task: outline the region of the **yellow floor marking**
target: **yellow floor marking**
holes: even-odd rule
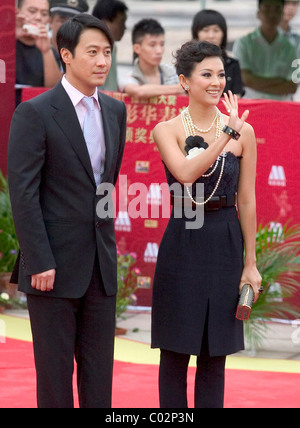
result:
[[[227,361],[226,368],[230,369],[258,371],[280,372],[291,373],[300,373],[300,361],[276,359],[268,359],[244,357],[232,356],[228,356]],[[159,359],[160,353],[158,349],[151,349],[150,345],[137,342],[126,339],[116,338],[115,353],[115,359],[120,361],[139,364],[159,364]],[[193,356],[190,361],[190,366],[195,367],[196,365],[196,357]]]
[[[122,362],[137,364],[146,364],[159,365],[160,351],[157,349],[151,349],[150,345],[143,343],[123,338],[116,337],[115,342],[115,359]],[[300,373],[300,361],[273,359],[266,359],[245,357],[229,356],[227,359],[227,363],[226,367],[229,369],[262,371],[292,373]],[[32,338],[29,319],[1,314],[0,317],[0,336],[5,334],[7,338],[31,342]],[[190,366],[196,367],[196,357],[191,358]],[[3,345],[0,344],[0,350]]]
[[[13,339],[27,341],[31,342],[32,338],[30,324],[29,320],[27,319],[15,316],[11,316],[2,314],[0,316],[0,320],[3,321],[2,327],[4,323],[5,333],[6,337]]]

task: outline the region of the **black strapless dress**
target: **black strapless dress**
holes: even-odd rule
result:
[[[204,213],[204,223],[202,228],[192,230],[185,227],[186,218],[175,218],[173,210],[159,249],[153,287],[152,318],[152,348],[159,348],[175,352],[193,355],[200,355],[204,327],[208,329],[208,339],[210,356],[225,356],[244,349],[243,321],[236,320],[235,316],[239,293],[239,285],[243,268],[243,239],[236,207],[227,207],[216,211],[208,211]],[[222,179],[215,195],[232,195],[237,192],[240,164],[240,158],[229,152],[227,155]],[[205,193],[210,195],[214,188],[220,173],[221,162],[215,173],[211,177],[198,179],[196,183],[204,183]],[[177,181],[165,166],[167,181],[170,186]]]

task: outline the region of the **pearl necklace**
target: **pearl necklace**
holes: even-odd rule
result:
[[[201,133],[209,133],[213,127],[213,126],[217,119],[219,115],[220,112],[217,107],[217,110],[216,115],[211,125],[208,129],[204,130],[198,127],[193,121],[190,114],[189,107],[189,105],[186,109],[186,115],[189,121],[196,130]]]
[[[208,130],[200,130],[194,123],[192,119],[189,111],[189,107],[188,107],[182,111],[181,116],[182,121],[186,135],[186,139],[190,136],[196,136],[196,130],[201,133],[208,133],[212,128],[216,121],[216,130],[215,141],[219,138],[222,132],[224,125],[224,120],[222,114],[217,107],[217,113],[215,118],[211,126]],[[212,170],[207,174],[203,174],[202,177],[206,178],[211,176],[216,170],[222,157],[222,161],[220,174],[214,189],[211,194],[207,199],[202,202],[195,201],[191,194],[189,187],[187,185],[186,187],[188,195],[194,204],[198,206],[202,206],[209,202],[209,201],[215,194],[218,188],[222,178],[224,170],[227,153],[224,150],[221,155],[219,155],[215,162],[215,165],[211,166]]]

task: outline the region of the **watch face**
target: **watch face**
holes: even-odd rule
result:
[[[240,136],[240,134],[233,129],[228,126],[225,126],[223,130],[223,132],[224,132],[232,138],[236,140],[238,140]]]

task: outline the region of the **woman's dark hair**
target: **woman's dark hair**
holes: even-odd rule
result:
[[[211,43],[207,42],[189,41],[184,44],[175,54],[176,61],[175,64],[176,71],[178,75],[182,74],[186,77],[191,77],[192,74],[197,64],[202,62],[206,58],[215,57],[219,57],[224,64],[221,48]]]
[[[211,25],[218,25],[221,29],[223,33],[223,38],[220,46],[224,53],[226,49],[227,43],[227,24],[225,19],[223,15],[216,11],[212,10],[202,10],[195,15],[193,21],[191,31],[192,29],[192,37],[194,40],[198,40],[198,33],[204,28]]]
[[[66,21],[60,28],[57,34],[57,45],[59,54],[62,48],[68,49],[74,57],[75,50],[79,42],[80,37],[83,31],[90,29],[97,29],[101,31],[107,38],[112,49],[113,49],[114,42],[110,31],[104,22],[93,16],[89,14],[83,13],[74,16]],[[64,62],[61,57],[62,66],[64,71],[66,71],[66,66]]]

